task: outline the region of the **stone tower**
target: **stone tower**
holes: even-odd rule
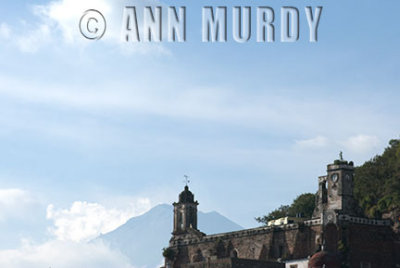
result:
[[[187,233],[188,230],[191,229],[197,230],[197,207],[199,203],[196,201],[194,201],[194,197],[193,192],[189,191],[189,187],[186,185],[183,192],[180,193],[179,198],[179,203],[173,203],[174,207],[174,227],[173,234],[176,235]]]
[[[332,210],[338,211],[342,214],[353,214],[354,210],[353,188],[353,184],[354,166],[352,162],[348,163],[345,161],[336,161],[335,163],[327,166],[327,175],[328,183],[327,188],[328,198],[327,209]]]
[[[354,215],[358,214],[356,205],[353,196],[353,182],[354,166],[353,162],[348,162],[344,160],[335,160],[334,163],[327,166],[327,175],[319,177],[319,186],[316,201],[316,207],[314,211],[313,218],[322,218],[324,224],[333,223],[337,223],[337,219],[338,214],[347,215]]]

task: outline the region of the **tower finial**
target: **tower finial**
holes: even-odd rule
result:
[[[188,187],[189,182],[190,184],[189,176],[188,175],[184,175],[185,180],[184,181],[186,187]]]

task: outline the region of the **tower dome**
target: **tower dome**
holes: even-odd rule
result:
[[[190,191],[188,186],[185,186],[184,191],[181,192],[179,196],[179,203],[194,203],[194,196],[192,192]]]

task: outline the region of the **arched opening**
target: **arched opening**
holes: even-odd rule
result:
[[[233,258],[238,258],[238,253],[237,249],[233,249],[230,254],[230,257]]]
[[[324,180],[322,183],[322,203],[327,203],[327,194],[328,184],[327,180]]]
[[[260,253],[259,259],[262,260],[268,260],[268,253],[269,251],[267,247],[265,246],[267,245],[263,245],[263,246]]]

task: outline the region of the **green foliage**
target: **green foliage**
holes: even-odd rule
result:
[[[169,260],[171,261],[174,260],[176,254],[174,250],[170,248],[163,248],[163,257],[164,257]]]
[[[281,205],[278,209],[274,210],[268,214],[261,217],[257,217],[256,220],[261,223],[266,224],[271,220],[277,219],[288,216],[294,217],[300,214],[306,219],[311,218],[315,205],[315,194],[307,193],[298,196],[293,202],[290,206],[286,205]]]
[[[372,218],[377,218],[381,217],[383,213],[387,213],[400,208],[400,140],[391,140],[389,143],[389,147],[387,147],[382,155],[379,155],[366,162],[361,166],[356,168],[354,180],[354,195],[359,204],[364,211],[365,215]]]
[[[346,247],[342,240],[340,240],[339,239],[337,248],[339,252],[343,252],[346,251]]]
[[[300,215],[305,218],[311,218],[315,207],[315,194],[308,193],[304,193],[306,194],[299,195],[293,202],[289,209],[289,215],[294,216],[301,214]]]
[[[342,160],[336,159],[338,160],[334,160],[334,165],[345,165],[349,164],[348,161],[344,160]]]

